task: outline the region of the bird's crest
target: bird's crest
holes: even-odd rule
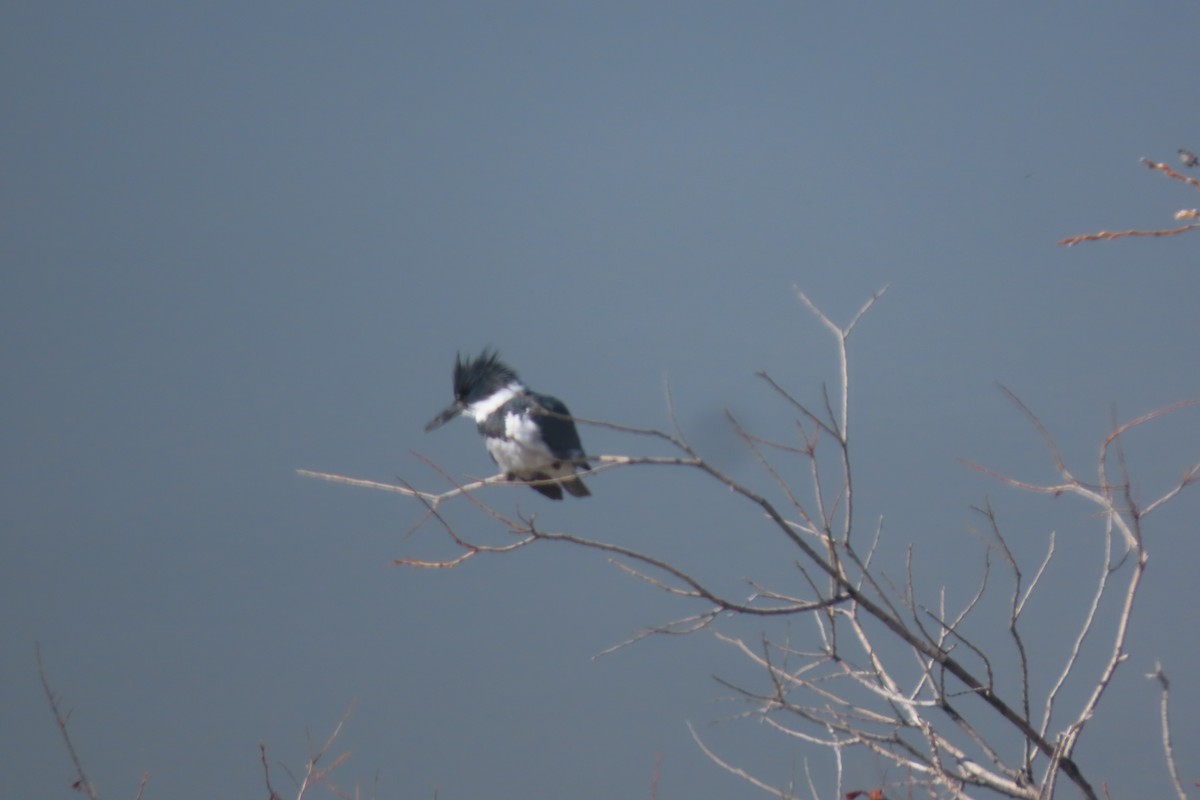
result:
[[[516,372],[500,360],[497,351],[485,348],[475,359],[458,354],[454,371],[454,395],[457,400],[470,402],[482,392],[486,393],[519,379]]]

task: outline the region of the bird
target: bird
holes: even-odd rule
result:
[[[531,391],[519,378],[516,372],[501,360],[497,352],[485,348],[478,357],[472,358],[457,354],[453,375],[454,401],[424,427],[427,433],[460,415],[474,419],[490,456],[510,481],[557,481],[535,484],[530,487],[554,501],[563,499],[563,489],[577,498],[590,496],[591,492],[576,474],[578,467],[589,468],[576,426],[566,405],[559,398]]]
[[[1196,167],[1200,160],[1195,153],[1183,148],[1179,148],[1178,153],[1180,160],[1185,167],[1191,168]]]

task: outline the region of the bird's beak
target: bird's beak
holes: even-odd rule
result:
[[[425,426],[424,430],[428,432],[440,427],[453,418],[463,412],[464,406],[460,401],[456,401],[441,412]]]

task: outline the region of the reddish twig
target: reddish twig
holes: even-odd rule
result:
[[[269,768],[266,753],[266,748],[264,743],[260,742],[260,760],[263,766],[265,783],[269,793],[269,800],[282,800],[282,797],[276,792],[271,783],[269,773]]]
[[[1147,231],[1141,230],[1130,230],[1118,232],[1101,231],[1097,233],[1071,237],[1058,241],[1057,245],[1069,247],[1087,241],[1109,240],[1132,237],[1161,237],[1178,235],[1199,228],[1200,224],[1192,224],[1173,229],[1151,230]]]
[[[1153,230],[1129,230],[1117,232],[1106,231],[1070,237],[1056,242],[1060,246],[1070,247],[1083,242],[1109,240],[1132,237],[1161,237],[1178,235],[1199,228],[1200,224],[1190,224],[1178,228]],[[1142,157],[1139,162],[1152,170],[1159,171],[1169,177],[1186,183],[1200,191],[1200,180],[1181,174],[1164,163]],[[1195,212],[1180,212],[1176,215],[1177,219],[1195,218]]]
[[[1160,171],[1169,177],[1185,182],[1197,189],[1200,190],[1200,180],[1179,173],[1163,162],[1156,162],[1144,157],[1139,160],[1143,165],[1152,170]]]
[[[57,725],[61,733],[78,778],[71,786],[76,790],[82,792],[91,800],[97,800],[97,796],[91,783],[87,778],[80,759],[71,740],[67,726],[70,713],[63,714],[60,708],[59,699],[50,687],[45,671],[40,649],[40,644],[35,643],[35,656],[37,664],[39,678],[55,719]],[[143,777],[143,786],[146,781]]]

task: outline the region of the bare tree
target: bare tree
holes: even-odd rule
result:
[[[783,588],[752,579],[747,596],[730,596],[667,558],[562,531],[542,530],[532,516],[505,513],[483,500],[479,490],[494,485],[517,485],[499,476],[460,484],[434,466],[453,488],[439,492],[307,471],[300,475],[403,494],[424,505],[423,523],[436,523],[457,552],[444,560],[398,559],[398,563],[420,568],[452,568],[480,554],[504,555],[551,540],[606,553],[619,568],[668,593],[697,602],[696,612],[684,618],[648,627],[618,647],[651,635],[707,632],[742,656],[757,677],[751,682],[721,681],[748,705],[746,714],[787,738],[826,749],[837,768],[836,795],[843,795],[841,764],[852,751],[862,751],[901,769],[910,787],[922,787],[935,797],[968,798],[980,793],[1027,799],[1050,798],[1064,782],[1088,800],[1098,798],[1097,777],[1084,774],[1074,756],[1125,659],[1136,598],[1144,580],[1147,558],[1146,521],[1200,478],[1200,463],[1190,467],[1175,484],[1148,503],[1138,503],[1122,448],[1123,439],[1143,426],[1198,402],[1181,403],[1117,425],[1101,445],[1092,476],[1076,473],[1038,417],[1010,392],[1005,392],[1045,442],[1057,478],[1043,485],[971,465],[1011,488],[1049,496],[1074,495],[1090,506],[1101,532],[1093,591],[1083,598],[1069,653],[1049,677],[1035,675],[1023,627],[1056,552],[1052,535],[1038,564],[1019,563],[990,502],[976,508],[985,545],[979,585],[967,603],[951,609],[944,591],[924,598],[914,584],[911,549],[903,585],[895,586],[874,562],[882,534],[881,521],[861,522],[856,512],[855,474],[851,454],[851,393],[848,342],[862,319],[887,290],[874,294],[845,325],[836,324],[800,291],[799,299],[833,337],[838,366],[837,385],[825,390],[820,408],[810,407],[763,372],[764,385],[797,415],[797,441],[772,440],[749,431],[730,413],[727,420],[776,490],[754,489],[703,459],[680,431],[668,396],[673,431],[650,430],[575,418],[579,421],[668,443],[676,455],[647,457],[620,455],[590,456],[595,472],[651,466],[688,469],[742,497],[794,553],[797,580]],[[497,543],[484,532],[460,530],[442,514],[442,505],[454,500],[472,503],[510,535]],[[775,785],[725,760],[692,730],[698,745],[714,763],[778,798],[795,797],[794,788]],[[976,619],[986,593],[1003,593],[1006,624],[998,630]],[[764,630],[753,640],[729,632],[725,618],[760,619]],[[1171,778],[1180,788],[1166,722],[1167,680],[1156,670],[1163,692],[1163,735]],[[807,635],[780,637],[770,625],[778,619],[803,621]],[[1087,660],[1084,641],[1107,637],[1099,665]],[[1062,698],[1065,687],[1084,688],[1084,703],[1068,711]],[[998,680],[999,662],[1018,664],[1017,680]],[[845,793],[882,800],[882,787]],[[800,459],[803,470],[778,466],[784,459]],[[811,797],[827,796],[808,778]]]

